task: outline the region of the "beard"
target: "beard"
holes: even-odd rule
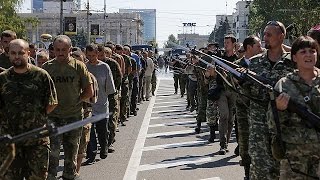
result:
[[[16,60],[12,62],[13,67],[18,69],[22,69],[26,67],[27,67],[27,65],[28,63],[22,60]]]

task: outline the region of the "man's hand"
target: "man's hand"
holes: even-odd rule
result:
[[[285,93],[281,93],[276,99],[276,105],[278,110],[282,111],[287,109],[289,100],[290,100],[290,96],[289,95]]]

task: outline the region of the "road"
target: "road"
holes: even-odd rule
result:
[[[186,98],[181,98],[179,94],[174,94],[173,79],[169,74],[160,76],[156,95],[139,106],[140,109],[137,116],[130,117],[126,127],[120,127],[120,131],[116,135],[115,147],[116,151],[103,160],[98,159],[95,164],[88,166],[82,166],[80,173],[82,180],[136,180],[161,180],[165,179],[180,180],[242,180],[244,175],[243,168],[239,166],[239,162],[240,158],[235,156],[233,152],[236,146],[234,133],[229,146],[230,152],[225,155],[218,155],[219,146],[219,142],[212,143],[208,143],[209,130],[204,122],[201,134],[195,134],[194,129],[196,125],[195,116],[195,112],[191,113],[185,109],[186,105]],[[216,133],[218,139],[218,130]]]

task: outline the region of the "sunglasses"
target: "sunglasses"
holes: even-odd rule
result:
[[[278,26],[283,34],[285,34],[284,29],[277,21],[270,21],[266,24],[269,25]]]

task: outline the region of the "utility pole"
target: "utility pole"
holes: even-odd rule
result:
[[[60,3],[60,34],[64,34],[63,31],[64,33],[63,29],[64,31],[63,26],[63,4],[64,0],[61,0]]]
[[[87,0],[87,39],[88,37],[87,42],[88,46],[90,43],[90,26],[89,28],[90,24],[89,21],[90,11],[89,4],[89,0]]]
[[[106,9],[106,0],[104,0],[104,25],[105,23],[104,30],[104,41],[107,42],[107,25],[106,20],[107,22],[106,18],[107,20]]]

